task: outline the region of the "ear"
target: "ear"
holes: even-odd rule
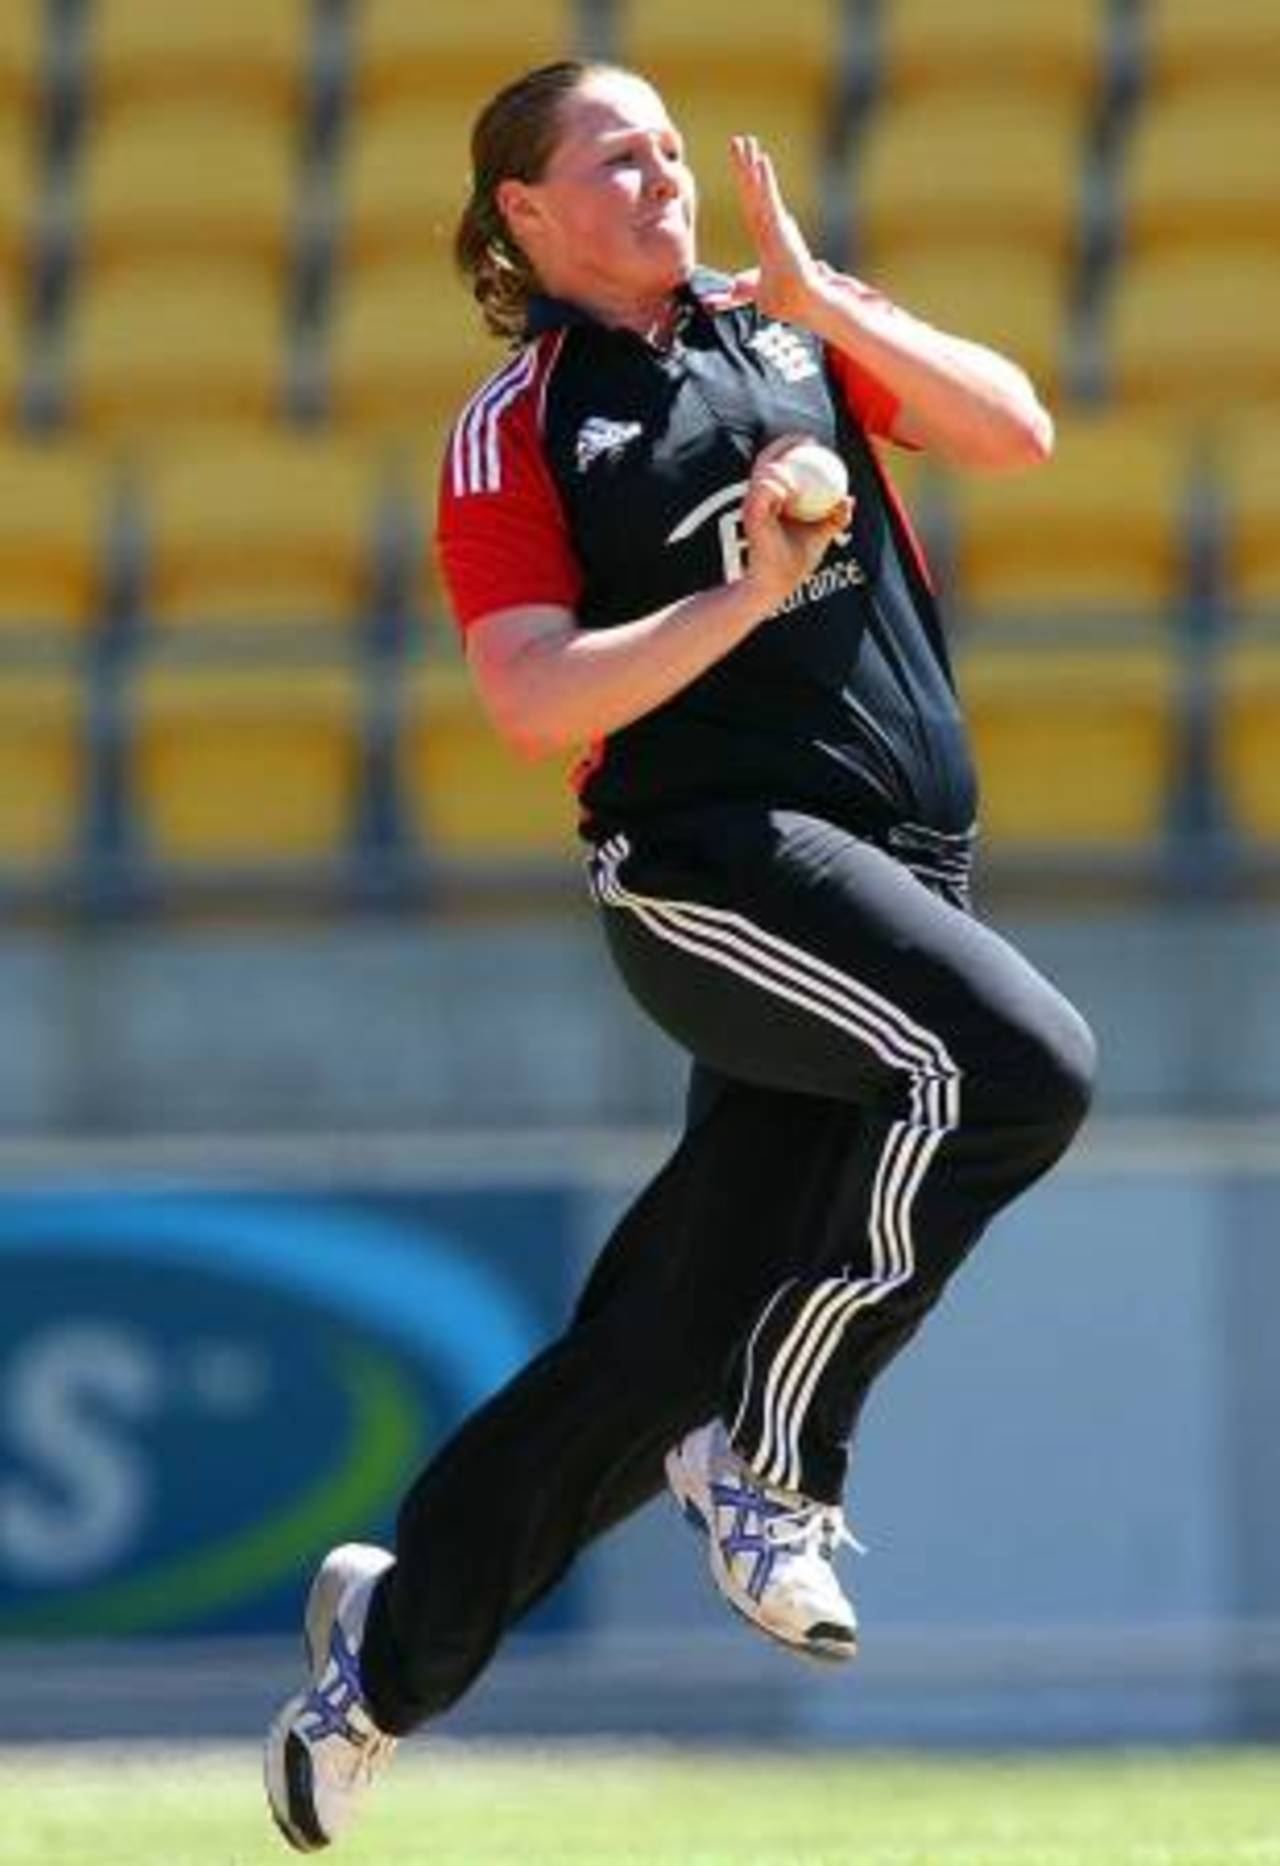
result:
[[[499,183],[495,192],[495,202],[513,237],[521,246],[530,234],[536,235],[544,219],[542,206],[530,184],[508,177]]]

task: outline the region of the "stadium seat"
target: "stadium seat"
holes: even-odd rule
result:
[[[361,0],[354,9],[354,64],[357,94],[364,104],[410,94],[433,101],[461,92],[471,113],[498,87],[527,68],[575,54],[578,11],[572,0],[434,0]]]
[[[362,777],[361,686],[354,672],[338,667],[178,666],[159,663],[141,669],[132,698],[129,756],[130,797],[146,850],[155,861],[168,867],[234,869],[326,863],[340,859],[353,832]]]
[[[11,434],[0,442],[0,483],[5,488],[0,503],[0,635],[7,640],[29,633],[43,639],[89,628],[101,613],[109,544],[110,472],[95,452],[64,440],[25,440]]]
[[[181,96],[206,102],[215,94],[264,103],[292,115],[301,103],[310,48],[312,9],[309,0],[219,0],[216,5],[157,4],[155,0],[95,0],[88,12],[88,48],[90,79],[95,108],[110,111],[145,98],[172,101]]]
[[[838,0],[794,0],[790,6],[753,9],[746,31],[741,0],[622,0],[615,10],[619,57],[670,92],[667,102],[678,119],[684,107],[682,94],[687,86],[700,90],[716,84],[729,93],[741,86],[754,93],[773,89],[799,93],[815,116],[824,108],[839,81],[844,53],[843,9]],[[757,127],[744,121],[745,130]]]
[[[0,97],[0,277],[0,291],[15,296],[27,255],[30,235],[36,217],[38,179],[33,114],[23,105]]]
[[[297,126],[243,100],[207,103],[161,101],[107,116],[88,135],[80,187],[80,251],[92,265],[148,257],[206,261],[247,257],[279,271],[292,233],[298,165]]]
[[[1061,421],[1053,459],[1041,467],[1014,474],[955,474],[950,482],[949,505],[953,544],[954,598],[972,618],[1012,620],[1024,624],[1082,616],[1166,618],[1184,603],[1186,514],[1191,455],[1179,432],[1129,416],[1102,415]]]
[[[12,267],[0,264],[0,424],[7,424],[15,420],[19,408],[23,383],[26,330],[25,306],[19,294],[23,282]]]
[[[145,433],[158,427],[251,419],[263,420],[278,411],[285,358],[283,304],[279,285],[255,267],[144,264],[89,274],[77,294],[70,321],[65,388],[71,415],[82,423],[115,432]]]
[[[421,98],[394,99],[377,109],[364,108],[354,116],[337,176],[335,200],[344,263],[420,254],[428,241],[438,254],[446,254],[469,191],[469,136],[474,106],[463,98],[443,94],[427,102]]]
[[[1248,837],[1270,844],[1280,842],[1280,701],[1280,639],[1274,631],[1245,630],[1225,648],[1218,683],[1217,731],[1218,775],[1224,803],[1234,827]]]
[[[1131,251],[1163,244],[1192,243],[1215,247],[1255,240],[1274,254],[1280,239],[1280,112],[1275,81],[1180,92],[1166,100],[1150,100],[1138,114],[1123,169],[1123,215],[1126,244]]]
[[[481,710],[465,666],[442,659],[419,668],[405,685],[398,750],[401,803],[415,838],[434,856],[479,862],[563,857],[573,848],[577,806],[567,780],[568,761],[523,762],[505,745]]]
[[[1041,389],[1055,394],[1063,377],[1068,319],[1068,274],[1060,258],[1042,249],[975,245],[967,249],[963,266],[950,246],[898,250],[883,273],[877,268],[874,253],[868,255],[863,275],[906,309],[939,328],[994,347],[1019,362]]]
[[[7,881],[53,869],[72,856],[81,825],[88,769],[84,715],[84,684],[77,670],[63,666],[24,667],[0,667],[0,872]]]
[[[1176,665],[1170,648],[1102,646],[1092,650],[973,647],[959,656],[958,679],[973,733],[981,787],[980,815],[993,852],[1123,852],[1150,845],[1161,833],[1175,777],[1179,746]]]
[[[1260,245],[1237,250],[1201,251],[1183,249],[1133,254],[1119,269],[1103,330],[1105,364],[1111,394],[1126,402],[1162,405],[1173,411],[1216,413],[1232,403],[1246,408],[1280,393],[1280,268],[1273,252]]]
[[[1274,0],[1165,0],[1149,0],[1141,12],[1145,30],[1147,86],[1154,93],[1169,92],[1184,85],[1197,88],[1207,84],[1280,79],[1280,44]]]
[[[6,0],[0,7],[0,108],[16,104],[25,108],[35,105],[39,97],[44,73],[46,8],[30,0]]]
[[[427,246],[418,258],[348,269],[338,282],[331,317],[329,348],[330,410],[337,419],[360,426],[413,436],[423,427],[455,415],[479,382],[507,359],[507,348],[485,331],[479,310],[448,258]]]
[[[883,0],[880,7],[882,85],[895,99],[917,91],[952,91],[959,88],[1020,90],[1039,97],[1050,91],[1067,92],[1082,101],[1097,85],[1107,64],[1109,17],[1107,0],[1056,0],[1053,6],[1028,5],[1019,0]]]
[[[1224,596],[1232,611],[1280,620],[1280,422],[1274,412],[1259,412],[1227,425],[1218,437],[1220,491],[1224,510]]]
[[[335,439],[252,433],[188,441],[166,452],[162,441],[140,472],[138,492],[146,549],[145,610],[149,619],[164,630],[285,624],[353,626],[366,619],[372,594],[380,475],[364,451]]]
[[[908,249],[922,245],[949,246],[954,255],[978,241],[1037,247],[1059,257],[1071,250],[1076,231],[1084,145],[1084,119],[1071,99],[993,92],[918,98],[877,110],[848,170],[858,260],[871,253],[882,270]]]

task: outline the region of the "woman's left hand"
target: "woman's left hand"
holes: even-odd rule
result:
[[[831,268],[813,256],[802,231],[783,200],[773,161],[754,136],[735,136],[731,142],[731,156],[744,217],[759,260],[758,266],[735,275],[731,288],[732,303],[743,304],[754,301],[768,316],[804,325]]]

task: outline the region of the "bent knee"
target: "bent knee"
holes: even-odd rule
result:
[[[1005,1028],[990,1049],[990,1070],[980,1072],[982,1097],[998,1108],[1000,1117],[1020,1125],[1031,1124],[1053,1129],[1066,1142],[1085,1119],[1092,1102],[1097,1069],[1097,1043],[1089,1025],[1067,1000],[1058,998],[1034,1022],[1010,1031]]]
[[[1074,1007],[1062,999],[1052,1020],[1035,1033],[1027,1069],[1026,1087],[1029,1107],[1036,1119],[1053,1124],[1069,1136],[1084,1121],[1092,1102],[1097,1070],[1097,1043],[1091,1028]]]

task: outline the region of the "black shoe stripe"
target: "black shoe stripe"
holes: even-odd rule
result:
[[[323,1831],[315,1814],[312,1770],[310,1756],[305,1744],[292,1731],[286,1738],[284,1753],[284,1768],[289,1804],[289,1820],[299,1836],[315,1851],[328,1846],[330,1837]]]

